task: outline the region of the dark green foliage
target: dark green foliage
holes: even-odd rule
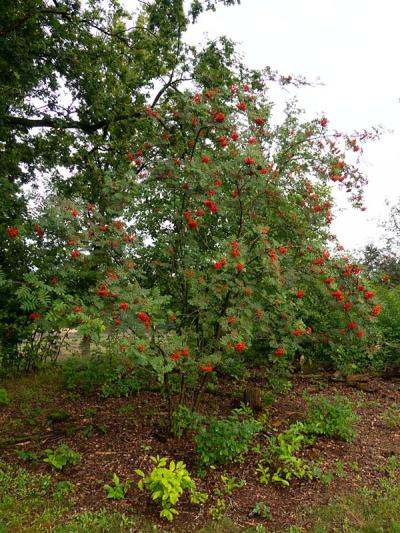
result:
[[[338,438],[345,441],[351,441],[355,439],[356,435],[354,425],[359,417],[354,413],[351,401],[346,397],[338,395],[332,398],[320,395],[307,399],[308,409],[308,416],[304,426],[304,431],[310,434],[321,435]]]
[[[189,14],[192,18],[193,23],[201,13],[205,10],[210,10],[215,11],[215,7],[218,2],[223,4],[227,6],[236,4],[240,4],[240,0],[192,0],[190,6]]]
[[[213,418],[208,424],[200,427],[195,438],[196,449],[199,459],[199,465],[202,470],[211,465],[220,465],[225,464],[230,461],[237,462],[242,461],[252,439],[261,428],[261,424],[247,413],[243,418],[240,413],[236,412],[227,419],[221,420]]]
[[[375,367],[379,370],[384,370],[389,373],[396,372],[400,372],[400,332],[399,328],[400,318],[400,286],[392,286],[388,287],[380,285],[376,287],[379,300],[383,305],[382,309],[379,314],[374,320],[379,333],[380,338],[376,346],[373,355],[373,362]]]
[[[202,422],[204,417],[195,412],[191,411],[188,407],[183,405],[179,405],[172,413],[171,422],[171,431],[178,437],[180,437],[189,430],[196,431]]]
[[[30,462],[37,463],[39,459],[39,454],[31,450],[20,450],[16,449],[15,452],[20,459],[25,462]]]
[[[52,423],[55,423],[67,421],[71,416],[69,413],[63,410],[56,410],[49,412],[47,415],[47,420]]]
[[[397,244],[393,248],[391,240],[392,236],[389,232],[386,236],[386,245],[383,249],[371,244],[366,245],[362,252],[361,259],[366,273],[371,280],[382,280],[386,282],[388,281],[392,284],[398,284],[400,281],[400,261],[397,253]]]
[[[0,387],[0,406],[4,406],[9,404],[10,402],[10,400],[6,389]]]
[[[38,208],[41,203],[38,192],[44,180],[52,194],[59,194],[73,203],[79,200],[96,203],[102,216],[108,219],[115,215],[116,207],[128,193],[132,194],[132,180],[125,179],[129,163],[125,155],[133,147],[160,137],[160,123],[148,118],[144,109],[157,104],[163,95],[173,96],[171,90],[193,67],[195,53],[182,42],[182,33],[204,10],[214,9],[217,4],[232,5],[236,0],[220,0],[194,1],[188,6],[190,13],[185,12],[183,0],[154,0],[142,3],[137,13],[129,14],[118,0],[82,2],[78,0],[51,2],[44,0],[3,0],[0,15],[0,143],[2,147],[0,166],[0,301],[0,337],[1,365],[9,370],[13,365],[23,372],[35,367],[35,361],[26,368],[24,355],[21,351],[33,329],[27,314],[22,313],[14,294],[25,273],[39,270],[42,282],[64,273],[63,253],[58,246],[66,240],[63,228],[53,227],[47,214],[39,221],[36,208],[33,221],[27,207],[29,194]],[[194,80],[202,76],[201,70],[210,71],[218,57],[219,67],[225,72],[232,57],[232,47],[226,46],[215,56],[213,43],[208,54],[206,45],[201,66],[192,76]],[[97,269],[89,269],[65,286],[77,298],[96,282]],[[28,241],[22,231],[19,239],[7,239],[6,227],[27,225]],[[111,168],[121,176],[122,189],[115,192],[109,177]],[[45,228],[45,238],[40,237],[33,232],[36,221]],[[107,254],[97,248],[98,262],[104,264]],[[153,88],[159,84],[161,89],[155,98]]]
[[[255,506],[251,513],[253,515],[258,516],[265,519],[270,519],[271,517],[271,509],[268,505],[263,502],[256,502]]]
[[[79,359],[69,358],[62,366],[62,370],[65,386],[70,392],[75,393],[91,394],[98,393],[103,397],[116,396],[114,397],[126,396],[139,390],[144,384],[132,371],[127,361],[121,358],[114,358],[107,356],[98,356],[87,359]]]

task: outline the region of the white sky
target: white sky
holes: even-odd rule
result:
[[[364,146],[361,168],[367,172],[370,181],[365,193],[367,212],[355,211],[344,200],[344,195],[338,195],[339,209],[332,230],[347,249],[359,248],[372,241],[379,244],[382,232],[378,224],[388,213],[387,201],[392,205],[400,196],[400,72],[398,66],[400,47],[400,0],[277,0],[241,0],[241,5],[228,7],[218,6],[216,12],[204,13],[184,37],[187,42],[198,44],[204,41],[205,33],[210,39],[225,35],[234,40],[249,67],[260,68],[268,65],[282,74],[302,75],[313,81],[320,79],[324,86],[301,89],[284,93],[287,97],[297,95],[300,106],[306,109],[307,115],[313,117],[323,112],[328,119],[331,128],[343,131],[362,130],[374,125],[381,125],[394,132],[385,135],[381,140]],[[123,0],[127,10],[137,8],[137,0]]]
[[[294,0],[242,0],[241,6],[218,7],[216,12],[203,14],[196,25],[191,28],[185,39],[193,43],[202,42],[205,32],[210,38],[225,35],[236,41],[248,67],[261,68],[268,65],[285,75],[290,74],[305,75],[311,82],[319,78],[325,85],[321,87],[304,88],[288,93],[298,95],[300,105],[312,116],[324,112],[332,128],[342,131],[360,130],[375,125],[381,125],[393,131],[379,141],[364,146],[361,168],[365,169],[369,177],[369,183],[365,194],[367,211],[363,212],[352,210],[340,194],[338,201],[344,211],[338,212],[333,228],[342,244],[349,248],[361,247],[371,241],[379,243],[381,231],[377,224],[389,212],[384,200],[393,204],[400,195],[400,71],[397,57],[400,51],[400,2],[396,0]]]

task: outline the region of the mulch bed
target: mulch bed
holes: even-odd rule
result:
[[[295,379],[293,387],[288,394],[278,396],[268,410],[271,428],[283,430],[293,421],[304,419],[306,405],[302,395],[306,388],[309,395],[321,393],[329,395],[342,394],[351,399],[360,418],[356,426],[357,438],[352,444],[325,438],[318,438],[315,443],[304,450],[304,458],[318,462],[323,471],[337,472],[337,459],[345,464],[343,478],[335,475],[332,482],[325,484],[318,480],[294,480],[288,488],[274,484],[260,485],[255,471],[260,457],[250,450],[243,463],[233,463],[208,472],[204,479],[196,479],[196,457],[192,437],[172,438],[163,429],[167,413],[160,394],[153,392],[142,392],[129,398],[111,398],[104,400],[94,397],[71,400],[61,391],[36,419],[36,426],[23,418],[20,408],[12,405],[0,410],[0,454],[6,461],[22,465],[33,472],[49,472],[49,466],[41,462],[35,465],[19,461],[14,449],[30,449],[38,451],[58,445],[61,440],[81,454],[81,464],[53,474],[56,479],[67,479],[76,484],[74,513],[103,507],[120,512],[138,514],[168,530],[189,532],[198,530],[211,519],[208,510],[217,500],[216,489],[222,489],[220,477],[222,473],[246,480],[246,485],[225,496],[226,506],[225,515],[244,528],[262,523],[270,531],[279,531],[300,521],[307,529],[307,515],[310,508],[325,504],[334,496],[349,493],[361,486],[373,487],[384,474],[382,468],[392,454],[400,455],[400,429],[391,429],[382,418],[382,413],[393,404],[400,405],[400,386],[398,380],[385,381],[376,377],[369,377],[365,392],[345,382],[335,382],[330,375],[310,376],[298,374]],[[199,489],[209,494],[209,501],[201,507],[191,504],[184,496],[178,504],[179,515],[170,525],[159,518],[159,508],[151,500],[147,492],[138,491],[134,470],[139,468],[147,472],[151,468],[150,455],[168,456],[172,459],[183,460],[197,482]],[[208,415],[227,416],[232,408],[232,397],[221,395],[205,394],[200,407],[201,412]],[[113,471],[123,480],[130,479],[134,481],[125,500],[118,502],[107,500],[103,485],[110,482]],[[267,521],[250,514],[257,502],[265,502],[271,509],[272,519]],[[47,422],[47,413],[57,409],[66,411],[71,417],[65,422]],[[4,445],[16,433],[14,421],[20,419],[17,435],[39,434],[38,439],[22,439],[21,443]],[[234,383],[222,383],[222,391],[234,390]]]

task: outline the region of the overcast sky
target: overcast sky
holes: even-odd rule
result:
[[[304,74],[311,82],[319,77],[325,86],[296,90],[301,105],[312,115],[323,111],[330,121],[330,126],[341,131],[367,128],[373,125],[382,125],[394,132],[365,147],[361,167],[366,170],[370,179],[366,192],[366,212],[355,211],[339,198],[338,203],[346,209],[338,213],[332,229],[347,248],[360,247],[370,241],[379,242],[381,231],[378,226],[379,219],[384,218],[388,211],[385,200],[393,204],[400,195],[400,75],[398,55],[400,51],[400,2],[396,0],[301,0],[242,0],[240,6],[218,8],[216,12],[203,14],[196,25],[190,29],[187,39],[195,43],[201,42],[206,32],[211,39],[224,34],[236,41],[249,67],[259,68],[268,65],[284,74]]]
[[[343,209],[337,216],[332,229],[347,248],[361,247],[371,241],[379,243],[381,232],[377,224],[389,211],[384,201],[394,204],[400,195],[400,73],[398,56],[400,51],[400,0],[258,0],[241,0],[241,6],[225,7],[219,6],[216,11],[203,14],[196,25],[192,26],[186,36],[186,40],[195,44],[203,42],[205,32],[211,38],[225,35],[237,42],[248,66],[258,68],[268,65],[285,75],[292,74],[305,75],[311,82],[319,78],[325,86],[296,90],[300,105],[308,111],[310,116],[324,112],[329,119],[331,128],[341,131],[361,130],[374,125],[381,125],[393,131],[378,141],[365,147],[361,167],[370,177],[366,192],[366,212],[354,211],[340,197],[337,202]],[[135,0],[124,0],[128,9],[138,4]]]

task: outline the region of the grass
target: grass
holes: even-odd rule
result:
[[[7,389],[10,400],[10,406],[17,409],[17,414],[7,418],[4,423],[2,430],[9,435],[18,435],[22,428],[27,424],[33,428],[39,428],[42,424],[42,417],[48,410],[52,408],[53,400],[59,393],[62,388],[62,382],[60,372],[58,367],[49,367],[35,373],[21,376],[17,379],[10,378],[4,381],[4,384]]]
[[[387,426],[389,428],[394,430],[400,427],[400,408],[395,404],[393,404],[386,409],[382,415],[382,419]]]
[[[229,518],[225,517],[218,521],[211,521],[206,525],[203,528],[199,529],[198,533],[267,533],[267,529],[261,525],[253,527],[244,528],[236,524]]]
[[[371,490],[364,488],[357,493],[349,496],[343,497],[318,511],[315,523],[311,531],[315,533],[341,532],[350,533],[378,533],[382,532],[393,533],[400,533],[400,486],[393,480],[385,480],[379,489]]]
[[[399,480],[400,464],[395,455],[388,459],[386,466],[380,469],[387,477],[380,480],[379,486],[375,489],[363,488],[354,493],[336,498],[330,504],[311,512],[311,525],[305,529],[299,526],[285,530],[285,533],[293,532],[328,533],[400,533],[400,485]]]
[[[53,532],[58,533],[127,533],[131,531],[139,531],[142,533],[154,533],[152,532],[162,533],[158,526],[145,523],[143,519],[139,519],[135,517],[130,517],[118,512],[110,512],[103,508],[95,512],[84,512],[77,514],[64,524],[57,527]]]
[[[32,405],[44,407],[52,403],[52,400],[57,394],[62,387],[62,383],[61,374],[58,367],[55,364],[54,366],[45,368],[37,372],[25,375],[19,376],[18,379],[10,378],[3,380],[3,383],[8,392],[12,403],[23,409],[27,405]]]
[[[65,499],[65,491],[61,490],[49,475],[44,476],[32,475],[22,468],[13,467],[1,461],[0,466],[0,533],[11,533],[23,531],[27,533],[33,533],[51,530],[52,525],[69,509],[73,502]]]
[[[127,533],[131,531],[136,531],[142,533],[168,533],[157,525],[146,522],[141,518],[129,517],[120,513],[112,513],[107,511],[103,508],[96,512],[85,512],[77,514],[68,522],[63,525],[56,528],[53,533]],[[244,529],[236,524],[229,518],[224,518],[220,521],[216,522],[211,522],[197,532],[200,533],[267,533],[267,530],[262,526]]]
[[[64,482],[55,482],[50,475],[38,475],[29,473],[23,468],[12,466],[0,460],[0,533],[38,533],[52,531],[56,533],[117,533],[130,531],[140,526],[140,531],[144,533],[156,531],[162,533],[157,527],[145,523],[142,518],[128,517],[121,513],[109,512],[104,509],[94,512],[83,512],[66,518],[66,514],[73,509],[74,501],[73,495],[75,488],[72,484]]]

